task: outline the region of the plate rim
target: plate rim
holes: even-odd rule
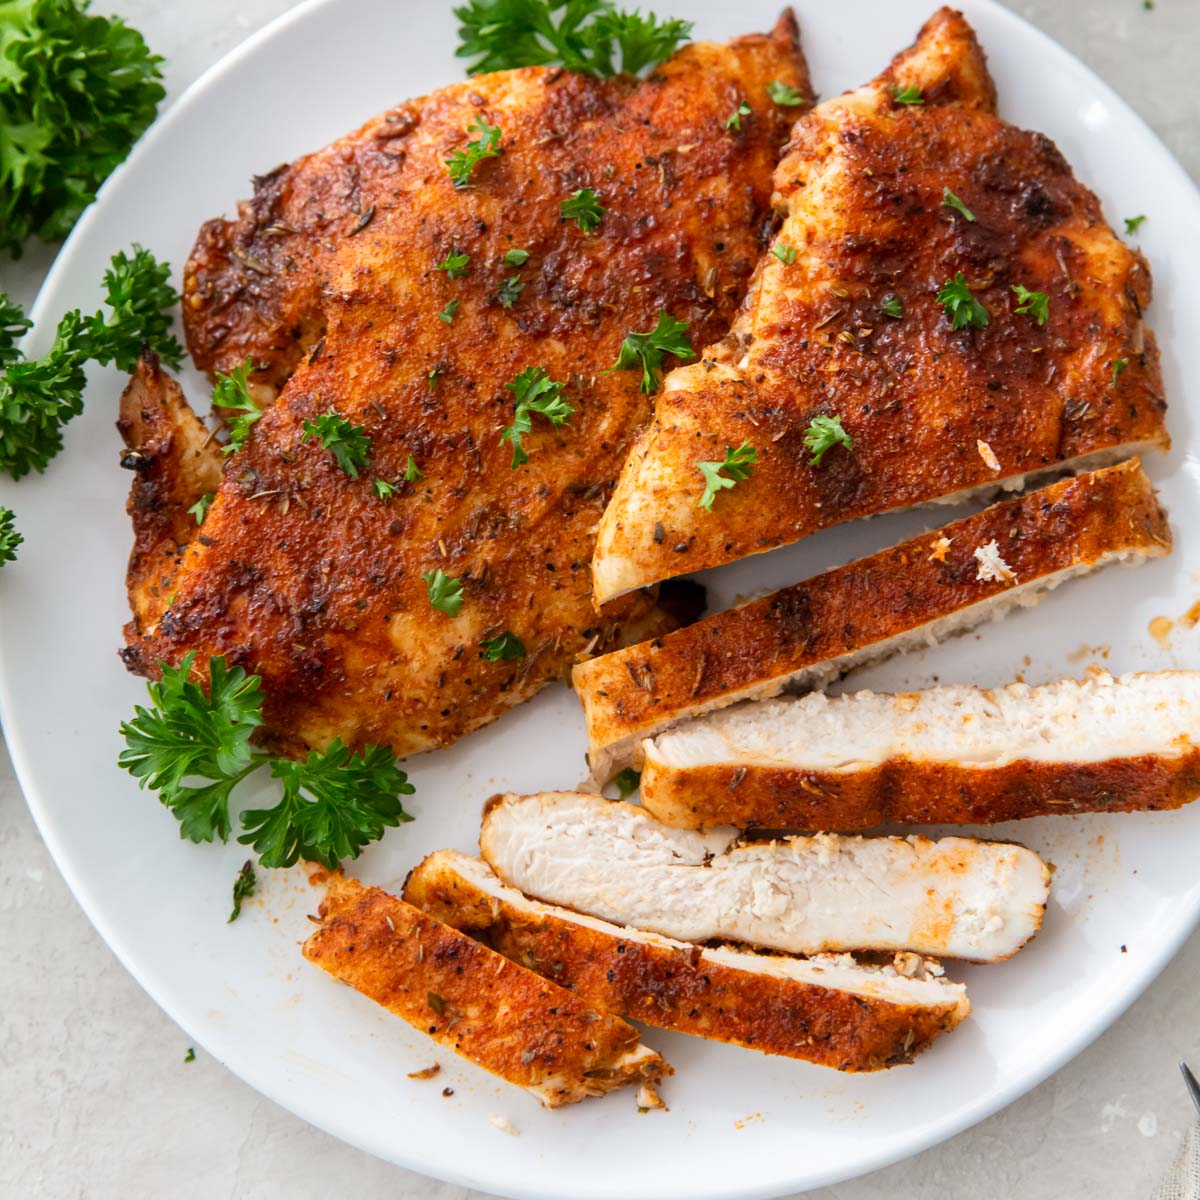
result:
[[[516,1183],[494,1181],[448,1161],[433,1161],[416,1149],[383,1144],[337,1119],[338,1113],[287,1093],[282,1076],[267,1078],[254,1061],[239,1062],[235,1035],[213,1027],[198,1036],[138,961],[143,957],[101,913],[101,908],[58,836],[54,817],[32,783],[35,769],[14,720],[19,706],[0,644],[0,724],[21,793],[54,863],[90,923],[138,985],[193,1041],[254,1090],[316,1128],[382,1160],[455,1185],[533,1200],[562,1200],[561,1188],[547,1189],[527,1173],[516,1191],[507,1190]],[[853,1165],[834,1167],[800,1178],[782,1172],[734,1193],[724,1186],[692,1188],[693,1200],[765,1200],[797,1190],[809,1191],[864,1176],[934,1147],[1012,1104],[1066,1065],[1109,1028],[1148,989],[1200,923],[1200,891],[1172,934],[1094,1010],[1092,1019],[1027,1072],[996,1091],[858,1158]],[[44,318],[60,276],[67,274],[77,245],[86,240],[109,191],[170,135],[177,120],[222,81],[226,74],[293,25],[309,20],[315,11],[339,6],[348,0],[304,0],[256,30],[202,72],[154,122],[104,185],[59,249],[30,310],[33,326],[26,345],[35,346],[48,340],[49,325]],[[996,0],[970,0],[963,8],[984,10],[1015,36],[1034,39],[1045,53],[1132,124],[1200,208],[1200,187],[1148,123],[1108,82],[1048,34]],[[789,0],[799,8],[804,0]]]

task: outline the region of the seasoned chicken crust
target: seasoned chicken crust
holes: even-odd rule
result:
[[[626,1022],[601,1011],[398,898],[339,874],[330,877],[320,911],[321,928],[303,944],[304,957],[460,1055],[507,1081],[530,1091],[545,1107],[556,1107],[631,1085],[640,1087],[642,1107],[660,1107],[654,1088],[671,1069],[657,1054],[640,1044],[638,1031]]]
[[[628,331],[653,329],[660,309],[688,322],[697,346],[722,334],[741,299],[770,222],[771,173],[795,110],[771,103],[766,86],[773,80],[810,92],[790,11],[770,34],[689,46],[646,78],[597,79],[546,67],[476,77],[393,109],[332,146],[264,176],[235,220],[208,223],[185,270],[184,309],[188,345],[201,368],[227,371],[250,357],[258,384],[281,386],[279,398],[228,462],[214,503],[167,585],[171,607],[135,605],[124,657],[131,670],[153,675],[157,661],[218,654],[263,676],[266,742],[293,755],[340,737],[346,744],[384,743],[402,755],[441,746],[493,719],[563,674],[579,652],[613,644],[626,624],[642,622],[635,639],[653,633],[648,595],[593,612],[588,570],[597,522],[631,439],[649,413],[636,371],[606,372]],[[514,393],[504,386],[529,366],[543,368],[576,411],[559,430],[537,416],[523,442],[530,461],[515,471],[500,429],[513,423]],[[351,479],[302,425],[331,410],[366,430],[371,465]],[[444,165],[478,119],[500,128],[502,154],[478,163],[467,188],[456,189]],[[585,186],[596,189],[607,212],[592,234],[562,216],[560,203]],[[462,584],[462,610],[454,618],[432,608],[423,576],[438,570]],[[525,658],[488,661],[480,643],[508,632],[522,640]],[[724,129],[725,118],[743,96],[753,109],[738,131]],[[452,252],[470,255],[464,277],[437,268]],[[524,286],[511,308],[502,306],[500,288],[514,277]],[[375,478],[399,489],[389,500],[373,493]],[[520,267],[503,262],[514,248],[529,252]],[[405,481],[410,456],[422,478]]]
[[[975,36],[960,14],[944,8],[927,23],[915,44],[871,84],[820,105],[798,121],[776,175],[776,205],[784,219],[772,252],[764,255],[730,335],[667,377],[651,424],[632,450],[599,531],[592,571],[597,604],[649,583],[770,550],[840,522],[917,504],[1021,486],[1025,478],[1065,465],[1094,467],[1133,452],[1166,448],[1165,405],[1157,348],[1141,319],[1152,290],[1147,263],[1112,234],[1095,195],[1082,185],[1048,137],[1014,128],[994,115],[994,92]],[[698,505],[705,485],[697,462],[717,462],[745,441],[758,453],[752,476],[717,494],[709,512]],[[989,314],[987,326],[954,328],[938,292],[958,275]],[[816,465],[805,435],[816,418],[839,419],[853,449],[835,443]],[[1020,311],[1019,286],[1048,297],[1048,318]],[[921,104],[901,103],[895,92],[921,88]]]

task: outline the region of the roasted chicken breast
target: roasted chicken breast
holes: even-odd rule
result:
[[[939,963],[902,953],[885,965],[861,964],[848,955],[824,955],[806,959],[722,947],[701,948],[637,929],[626,928],[532,900],[502,883],[484,863],[455,851],[439,851],[420,864],[407,881],[404,898],[444,923],[485,936],[497,950],[569,989],[579,999],[655,1026],[853,1072],[873,1071],[905,1063],[968,1016],[971,1008],[963,985],[944,978]]]
[[[963,838],[849,837],[831,834],[735,845],[736,830],[716,828],[707,834],[665,826],[638,806],[577,793],[497,797],[488,805],[480,834],[482,856],[505,882],[536,898],[611,921],[687,941],[729,940],[802,955],[851,951],[902,951],[987,962],[1009,958],[1039,930],[1048,895],[1049,871],[1035,853],[1017,845]]]
[[[640,742],[685,720],[738,702],[817,688],[851,669],[910,648],[922,647],[1036,603],[1060,583],[1115,562],[1134,565],[1170,552],[1171,530],[1150,482],[1135,459],[1040,489],[662,636],[594,658],[575,667],[571,678],[586,712],[592,778],[602,784],[631,762],[640,765]],[[1000,562],[984,563],[993,545]]]
[[[804,830],[859,830],[886,823],[985,824],[1044,815],[1174,809],[1200,797],[1200,672],[1172,671],[1114,676],[1095,670],[1081,681],[1068,679],[1035,687],[1019,683],[992,690],[950,685],[891,696],[867,691],[834,697],[820,693],[735,706],[685,724],[646,743],[640,796],[647,810],[670,825],[700,828],[725,825]]]
[[[944,9],[927,22],[916,43],[870,84],[822,104],[798,121],[775,177],[781,228],[727,337],[667,377],[650,425],[631,452],[599,529],[593,572],[597,604],[657,581],[769,550],[843,521],[918,504],[1019,487],[1025,479],[1065,465],[1094,467],[1131,453],[1168,446],[1158,352],[1141,319],[1152,289],[1147,264],[1106,225],[1097,197],[1080,183],[1048,137],[1014,128],[998,118],[982,52],[961,15]],[[736,459],[705,509],[706,476],[729,455]]]
[[[219,654],[263,676],[266,742],[287,754],[330,743],[384,743],[403,755],[440,746],[494,718],[563,673],[581,650],[609,645],[626,625],[646,617],[653,599],[642,595],[595,615],[588,580],[595,527],[631,440],[649,412],[639,370],[608,372],[627,333],[653,329],[661,310],[686,323],[697,346],[719,337],[741,300],[768,231],[773,168],[795,111],[770,100],[772,81],[810,91],[791,13],[769,34],[687,47],[646,78],[597,79],[554,68],[530,68],[480,76],[394,108],[334,145],[262,177],[236,219],[207,224],[185,269],[184,310],[189,347],[201,368],[228,371],[249,357],[257,386],[281,392],[227,466],[203,527],[188,543],[152,606],[136,591],[124,658],[132,670],[153,675],[157,661]],[[361,429],[369,462],[350,475],[305,425],[333,413]],[[535,409],[517,413],[518,376],[539,369],[574,411],[557,427]],[[446,161],[489,138],[491,150],[456,188]],[[603,211],[578,221],[562,205],[587,188]],[[521,465],[500,433],[527,420]],[[180,489],[164,478],[147,506],[168,510]],[[742,99],[752,108],[737,130],[724,124]]]
[[[331,877],[319,913],[321,926],[302,947],[307,959],[478,1066],[532,1093],[545,1107],[556,1107],[632,1085],[638,1087],[640,1107],[661,1107],[655,1088],[670,1068],[659,1055],[640,1043],[638,1030],[545,979],[388,893],[337,874]]]

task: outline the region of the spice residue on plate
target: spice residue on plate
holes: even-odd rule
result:
[[[1161,647],[1165,649],[1169,646],[1170,635],[1174,627],[1174,621],[1164,616],[1159,616],[1154,618],[1149,622],[1148,631]]]

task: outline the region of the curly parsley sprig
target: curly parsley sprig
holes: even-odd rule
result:
[[[556,428],[568,423],[574,412],[573,406],[562,397],[563,384],[550,379],[542,367],[527,367],[504,387],[514,393],[515,405],[513,424],[501,430],[501,440],[512,443],[513,453],[510,465],[514,470],[528,462],[528,456],[523,447],[523,436],[532,431],[532,419],[535,414],[545,417]]]
[[[24,539],[14,526],[15,514],[5,507],[0,506],[0,569],[7,562],[15,561],[17,548],[21,545]]]
[[[468,73],[475,74],[525,66],[558,65],[599,77],[623,72],[636,74],[668,58],[691,35],[692,25],[689,21],[670,19],[660,21],[652,12],[644,15],[619,9],[608,0],[473,0],[453,10],[460,23],[457,56],[469,60]]]
[[[0,467],[17,480],[31,471],[42,472],[62,447],[62,426],[83,411],[84,363],[115,363],[121,370],[132,370],[145,344],[170,365],[179,365],[183,349],[170,331],[171,319],[167,310],[179,299],[168,281],[170,266],[157,261],[152,254],[135,244],[131,257],[123,252],[113,256],[103,279],[108,310],[85,318],[75,309],[60,318],[52,347],[40,358],[26,359],[16,350],[16,342],[30,325],[19,308],[0,292]]]
[[[411,819],[399,798],[415,791],[389,749],[369,744],[355,755],[337,739],[323,752],[310,751],[303,763],[272,757],[250,745],[254,732],[263,723],[261,677],[228,666],[223,656],[210,657],[208,689],[190,679],[196,652],[188,653],[177,668],[161,662],[162,678],[148,685],[151,707],[136,706],[134,718],[120,726],[126,745],[117,762],[147,788],[179,819],[181,836],[195,842],[226,841],[232,832],[231,793],[246,777],[266,763],[284,791],[276,806],[242,812],[239,842],[253,846],[265,867],[286,867],[303,858],[335,869],[342,858],[356,858],[364,846],[382,836],[385,829]]]
[[[693,358],[695,353],[687,334],[689,323],[674,319],[665,309],[660,310],[656,327],[647,333],[630,332],[622,342],[618,358],[611,370],[642,369],[640,389],[645,395],[654,392],[662,373],[662,361],[665,354],[672,354],[681,359]]]
[[[748,441],[744,441],[735,449],[728,445],[723,461],[700,461],[695,464],[705,481],[705,487],[698,502],[699,506],[711,512],[714,500],[719,491],[732,488],[738,483],[748,479],[754,474],[754,467],[758,462],[757,450]]]

